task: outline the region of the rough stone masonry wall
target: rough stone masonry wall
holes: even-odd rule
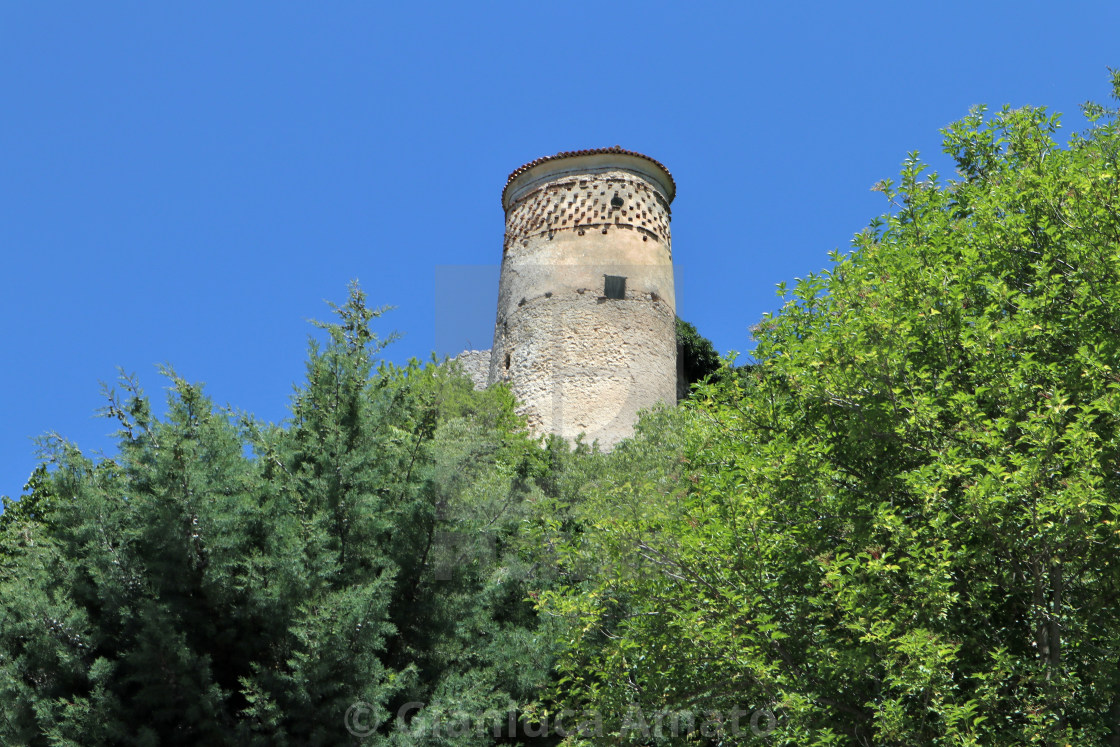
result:
[[[486,389],[488,382],[491,358],[491,350],[467,350],[458,354],[453,360],[457,361],[463,372],[471,379],[476,390]]]
[[[675,300],[673,287],[668,201],[658,188],[637,173],[623,168],[601,168],[547,179],[509,206],[490,381],[509,381],[534,432],[554,432],[572,440],[579,432],[608,448],[631,433],[638,411],[660,402],[676,402]],[[606,298],[604,276],[609,275],[626,277],[625,297]]]

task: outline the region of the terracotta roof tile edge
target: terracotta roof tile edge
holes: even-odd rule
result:
[[[544,163],[571,157],[605,154],[619,154],[631,156],[647,160],[661,169],[668,177],[672,189],[675,196],[676,184],[671,173],[665,165],[653,158],[638,152],[624,149],[617,145],[613,147],[560,152],[554,155],[541,157],[522,165],[510,173],[502,193],[503,205],[506,192],[513,181],[530,169]]]

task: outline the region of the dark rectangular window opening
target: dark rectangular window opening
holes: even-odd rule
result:
[[[609,299],[624,299],[625,295],[626,276],[617,276],[605,275],[604,290],[605,297]]]

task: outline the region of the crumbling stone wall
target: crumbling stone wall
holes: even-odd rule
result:
[[[467,350],[458,354],[453,360],[457,361],[462,371],[471,379],[476,390],[485,389],[488,385],[491,357],[491,350]]]

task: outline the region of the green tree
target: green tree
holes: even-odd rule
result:
[[[912,154],[897,181],[878,184],[893,209],[855,238],[851,254],[834,254],[832,269],[797,281],[779,314],[763,320],[753,371],[698,388],[678,426],[687,472],[679,479],[622,481],[586,502],[578,532],[556,533],[566,584],[544,595],[542,607],[567,621],[561,670],[565,703],[606,713],[608,729],[626,741],[648,741],[622,717],[634,705],[645,711],[772,709],[778,720],[770,744],[935,745],[1120,744],[1120,531],[1120,160],[1120,139],[1115,112],[1089,105],[1090,130],[1063,148],[1052,139],[1059,120],[1040,109],[1004,109],[989,119],[981,108],[944,131],[946,151],[956,159],[960,177],[944,184]],[[725,725],[709,743],[759,743],[759,736]],[[643,448],[665,449],[660,436]]]
[[[323,325],[327,341],[310,346],[306,383],[295,392],[290,420],[275,427],[213,406],[199,387],[166,370],[171,384],[166,418],[158,419],[135,381],[125,378],[120,393],[110,392],[106,413],[120,423],[119,454],[93,461],[62,440],[47,444],[52,469],[37,469],[24,496],[0,521],[0,737],[3,744],[489,744],[491,733],[458,729],[448,715],[491,713],[525,719],[550,673],[552,636],[544,633],[526,591],[532,568],[516,535],[544,467],[506,388],[475,392],[468,379],[446,364],[377,365],[380,341],[371,326],[382,310],[369,308],[356,286],[332,323]],[[394,716],[410,701],[424,703],[399,724]],[[353,705],[362,718],[346,720]]]
[[[700,382],[720,370],[720,358],[710,340],[700,335],[694,325],[677,317],[676,322],[676,337],[677,341],[680,373],[683,377],[681,388],[683,392],[688,392],[692,384]]]
[[[4,508],[0,515],[0,531],[15,524],[22,524],[30,522],[41,522],[45,516],[49,514],[52,503],[49,473],[45,464],[40,464],[35,469],[25,485],[24,492],[19,500],[12,500],[6,496],[0,497]]]

